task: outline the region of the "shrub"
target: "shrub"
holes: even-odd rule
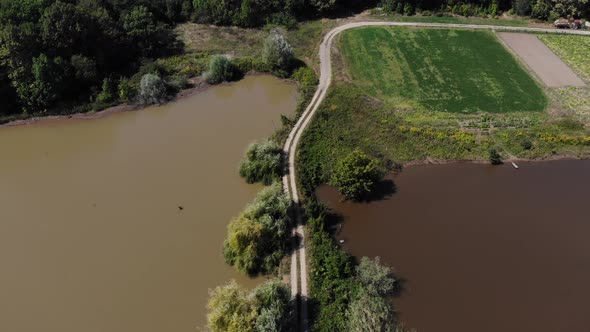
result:
[[[359,289],[353,298],[348,309],[348,315],[349,331],[355,332],[368,331],[394,331],[395,322],[393,312],[393,308],[386,298],[394,291],[394,281],[391,269],[387,266],[381,265],[378,257],[372,260],[364,256],[356,268],[356,279],[359,284]]]
[[[247,73],[251,71],[262,72],[271,72],[273,69],[260,58],[246,57],[239,57],[231,61],[234,67],[238,74]]]
[[[378,164],[376,160],[372,160],[364,153],[358,149],[356,149],[337,164],[333,174],[331,183],[339,187],[341,193],[345,198],[357,200],[365,198],[371,193],[375,185],[380,179],[382,175],[378,168]]]
[[[246,179],[247,183],[252,183],[261,182],[267,185],[271,184],[274,180],[280,179],[284,173],[283,170],[283,150],[274,142],[270,140],[262,143],[255,143],[250,145],[246,153],[246,156],[240,165],[239,174]]]
[[[213,84],[217,84],[221,83],[225,81],[229,81],[233,80],[236,73],[235,68],[227,57],[220,55],[216,55],[211,57],[209,64],[208,71],[206,74],[206,79],[208,83]]]
[[[273,31],[270,36],[266,39],[264,43],[263,54],[263,58],[267,64],[268,64],[275,70],[288,70],[291,66],[294,59],[294,53],[292,48],[287,41],[285,37],[280,34],[276,31]]]
[[[278,265],[286,253],[289,242],[291,222],[288,212],[291,202],[284,192],[280,183],[275,184],[261,191],[253,203],[247,206],[244,212],[228,226],[228,235],[224,243],[223,253],[227,263],[236,266],[240,271],[249,275],[255,275],[259,273],[267,273],[273,271]]]
[[[210,292],[210,298],[207,306],[208,310],[207,320],[209,329],[214,332],[243,332],[282,331],[289,322],[290,317],[288,304],[290,299],[290,291],[284,284],[277,280],[272,280],[264,283],[248,293],[238,286],[236,282],[232,281],[227,285],[218,287]]]
[[[492,165],[499,165],[503,163],[500,155],[497,151],[496,149],[491,149],[489,153],[489,160]]]
[[[134,92],[132,87],[128,79],[122,78],[119,83],[118,86],[118,91],[119,99],[126,102],[131,100],[133,98]]]
[[[112,79],[106,78],[103,80],[101,92],[99,94],[96,99],[98,103],[108,103],[114,100],[115,93],[114,92]]]
[[[158,104],[164,101],[166,96],[166,89],[162,80],[160,77],[154,74],[145,74],[141,79],[140,84],[139,99],[141,103],[145,105],[154,104]]]
[[[292,74],[292,78],[301,84],[304,89],[308,87],[315,87],[318,83],[318,79],[315,73],[311,68],[307,67],[300,67]]]
[[[522,146],[524,150],[531,150],[533,146],[533,143],[528,139],[523,139],[525,140],[521,141],[521,146]]]

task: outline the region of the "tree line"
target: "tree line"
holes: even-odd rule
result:
[[[368,4],[362,1],[348,0],[0,0],[0,97],[3,103],[0,116],[19,113],[36,114],[47,112],[61,112],[80,105],[98,102],[104,105],[119,100],[119,96],[128,97],[130,87],[127,79],[134,75],[143,65],[156,58],[176,54],[182,51],[182,46],[175,36],[172,29],[176,23],[189,21],[222,25],[235,25],[245,27],[255,27],[267,24],[292,26],[300,19],[320,16]],[[136,84],[139,90],[139,79]]]
[[[31,113],[40,113],[60,106],[66,108],[72,105],[87,103],[96,99],[100,92],[106,92],[101,96],[108,101],[109,94],[120,77],[130,75],[140,67],[142,60],[166,55],[173,52],[178,45],[170,27],[171,23],[189,14],[188,8],[182,8],[183,1],[75,0],[5,0],[0,3],[0,92],[4,105],[0,111],[0,115],[20,112]]]
[[[577,18],[590,16],[590,1],[586,0],[382,0],[381,5],[385,12],[407,15],[412,15],[418,12],[449,13],[465,16],[497,16],[504,12],[511,12],[521,16],[529,16],[536,19],[545,20],[553,20],[559,18]]]

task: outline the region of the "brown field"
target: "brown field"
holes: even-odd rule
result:
[[[580,87],[586,84],[556,55],[542,42],[534,35],[523,33],[498,33],[499,36],[527,65],[548,87],[555,88],[570,86]]]

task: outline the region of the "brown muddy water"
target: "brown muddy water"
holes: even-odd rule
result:
[[[499,167],[471,164],[457,164],[409,167],[393,178],[398,191],[388,199],[368,204],[341,203],[334,188],[324,187],[318,190],[319,197],[344,217],[344,226],[336,238],[345,240],[343,247],[356,256],[381,256],[383,261],[394,268],[403,288],[400,296],[394,299],[394,304],[406,326],[421,332],[479,332],[518,331],[553,332],[560,331],[583,332],[590,330],[590,209],[590,161],[555,161],[522,164],[518,171],[507,165]]]
[[[280,114],[293,114],[297,97],[296,88],[271,77],[255,76],[234,84],[212,88],[199,94],[167,105],[134,112],[114,114],[101,119],[44,121],[30,126],[0,128],[0,331],[23,332],[43,331],[60,332],[131,332],[194,331],[205,324],[205,308],[209,289],[235,278],[248,287],[260,281],[246,279],[224,263],[221,248],[228,222],[253,198],[260,187],[246,184],[237,174],[238,165],[249,142],[269,136],[280,123]]]

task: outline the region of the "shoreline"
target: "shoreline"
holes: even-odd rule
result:
[[[456,164],[467,163],[472,164],[491,165],[488,160],[483,160],[455,159],[443,160],[431,159],[424,159],[420,160],[415,160],[411,161],[401,164],[402,170],[407,167],[411,167],[431,165],[439,165]],[[590,159],[590,158],[581,158],[576,156],[563,154],[558,154],[556,155],[552,155],[547,157],[543,157],[535,159],[529,158],[511,158],[503,159],[503,164],[514,162],[535,162],[568,161],[573,161],[577,160],[579,161],[586,160]],[[397,171],[393,171],[394,173]]]
[[[229,82],[225,82],[214,85],[209,84],[200,77],[189,78],[187,81],[192,87],[182,90],[164,103],[151,105],[137,105],[125,103],[109,107],[103,110],[96,112],[82,112],[60,115],[53,115],[41,116],[37,115],[22,119],[12,120],[0,125],[0,129],[8,127],[16,127],[69,119],[84,120],[89,120],[100,119],[115,114],[125,112],[140,111],[155,106],[161,106],[194,96],[206,91],[213,87],[222,86],[227,86],[241,81],[249,76],[257,76],[268,75],[276,78],[277,77],[268,73],[254,72],[250,72],[245,74],[243,78],[237,81]],[[292,82],[292,80],[277,78],[285,82]]]

